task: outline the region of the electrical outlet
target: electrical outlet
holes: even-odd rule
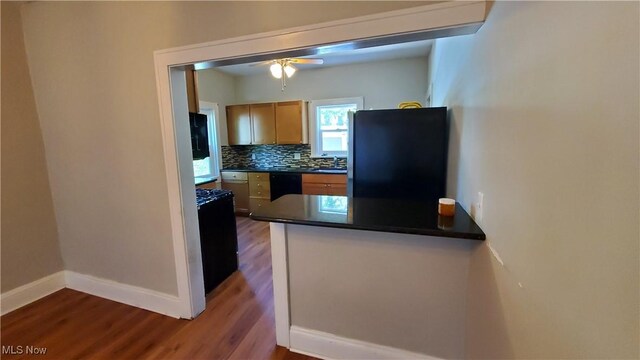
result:
[[[252,153],[251,155],[251,159],[254,160],[256,159],[256,155]]]
[[[301,158],[301,154],[299,153],[295,153],[294,152],[293,157],[296,160],[300,160]]]
[[[476,206],[478,207],[478,211],[476,211],[476,221],[478,222],[482,222],[482,215],[484,208],[484,195],[482,192],[478,191],[478,196],[476,202]]]
[[[478,192],[477,195],[476,199],[472,205],[471,210],[471,215],[475,222],[477,223],[481,223],[482,222],[484,203],[483,205],[484,195],[482,192]]]

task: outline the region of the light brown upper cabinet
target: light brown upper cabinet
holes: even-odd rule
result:
[[[230,105],[226,107],[227,117],[228,139],[229,145],[276,144],[275,115],[275,103],[263,103],[261,104]]]
[[[263,103],[261,104],[250,104],[251,121],[252,131],[252,144],[276,144],[276,128],[275,107],[275,103]]]
[[[308,143],[306,116],[306,106],[302,100],[273,103],[262,103],[239,105],[230,105],[226,107],[229,145],[274,144],[303,144]]]
[[[193,65],[189,65],[185,67],[186,84],[187,88],[188,111],[194,113],[199,113],[199,103],[197,87],[197,75]]]
[[[250,105],[231,105],[226,107],[227,119],[228,139],[229,145],[250,145],[252,141],[251,126],[251,118]]]
[[[279,144],[300,144],[308,142],[306,134],[307,127],[304,118],[305,111],[303,101],[289,101],[285,102],[280,102],[276,103],[276,142]]]

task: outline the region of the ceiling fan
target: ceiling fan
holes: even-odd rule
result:
[[[292,64],[323,64],[324,60],[320,58],[284,58],[280,59],[271,60],[259,63],[252,65],[253,66],[270,65],[270,71],[273,77],[277,79],[281,79],[282,87],[282,91],[284,91],[286,84],[286,78],[291,78],[297,69]]]

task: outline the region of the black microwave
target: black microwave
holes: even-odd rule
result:
[[[207,122],[207,116],[202,114],[194,113],[189,112],[189,116],[191,137],[193,160],[200,160],[210,156],[209,145],[209,136]]]

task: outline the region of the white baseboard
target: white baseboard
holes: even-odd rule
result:
[[[70,271],[66,271],[66,283],[68,288],[122,303],[162,314],[176,318],[180,318],[181,311],[180,302],[178,297],[131,285],[120,283],[110,280],[99,278]]]
[[[180,302],[178,297],[143,288],[82,274],[67,270],[58,272],[19,287],[0,295],[1,309],[1,316],[66,287],[75,290],[118,302],[155,312],[176,318],[180,318],[181,310]]]
[[[303,328],[295,326],[291,326],[290,331],[290,343],[291,351],[325,359],[416,359],[443,360],[435,357],[381,345],[338,336],[327,333]]]
[[[47,276],[9,291],[0,295],[1,316],[10,312],[37,300],[65,287],[65,271],[60,271],[58,272]]]

